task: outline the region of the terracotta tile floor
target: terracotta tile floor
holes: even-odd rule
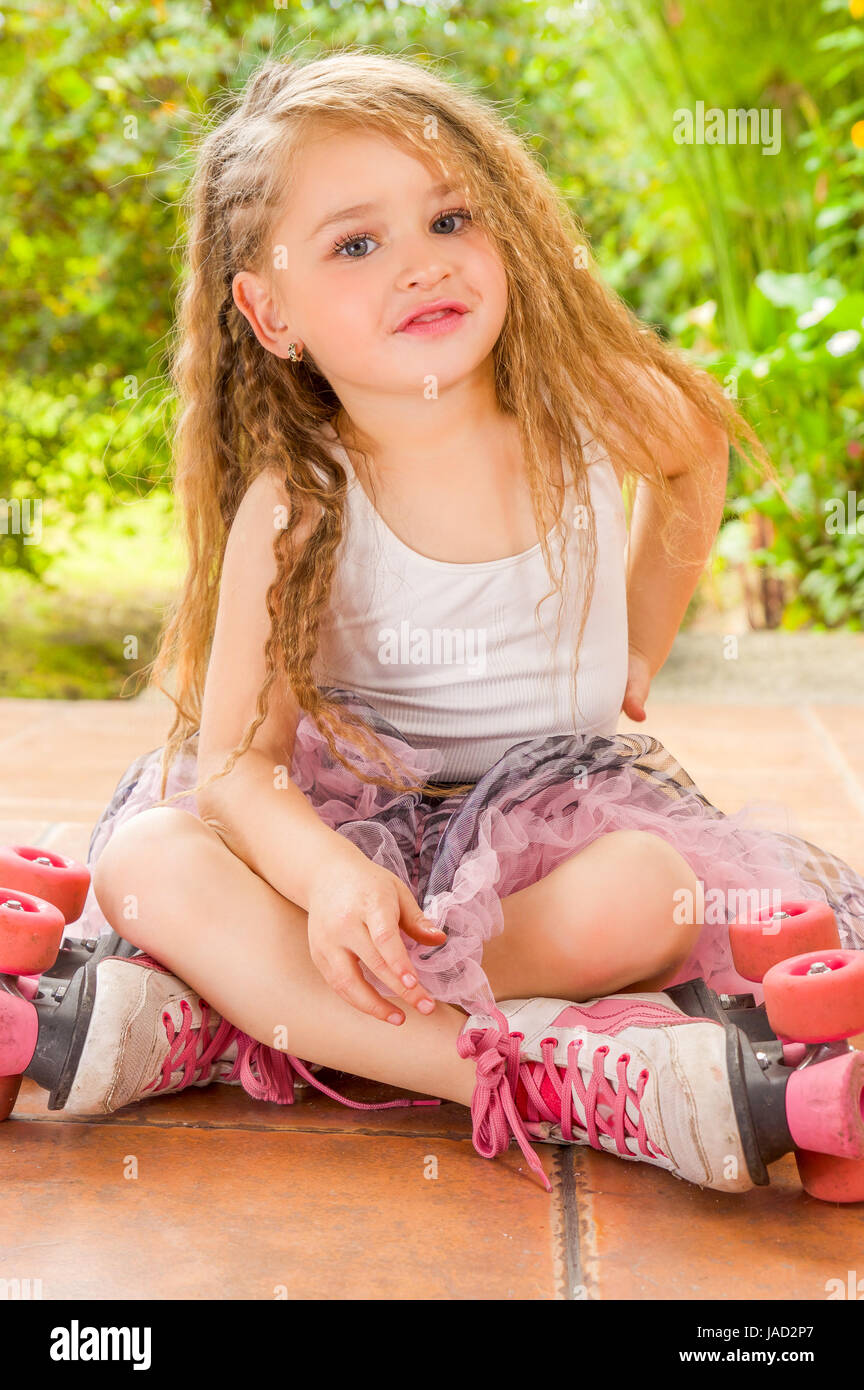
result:
[[[0,1278],[40,1278],[45,1299],[233,1298],[516,1299],[824,1299],[826,1281],[861,1265],[864,1208],[823,1205],[801,1193],[792,1157],[772,1167],[772,1186],[737,1197],[699,1190],[663,1173],[579,1148],[537,1147],[555,1195],[540,1190],[516,1146],[491,1163],[472,1150],[468,1112],[455,1104],[397,1112],[357,1113],[306,1090],[293,1108],[257,1103],[239,1089],[216,1086],[134,1106],[114,1117],[81,1121],[46,1110],[43,1093],[27,1081],[11,1120],[0,1128],[4,1220],[0,1243]],[[777,824],[835,851],[864,873],[864,764],[861,705],[746,705],[665,703],[652,698],[648,721],[619,727],[660,737],[720,809],[732,811],[749,799],[772,806]],[[0,842],[36,843],[84,859],[92,827],[129,761],[165,739],[167,704],[150,696],[131,702],[0,701]],[[353,1079],[348,1088],[355,1099],[391,1099],[394,1091]]]

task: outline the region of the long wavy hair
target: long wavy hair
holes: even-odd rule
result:
[[[350,46],[300,64],[289,57],[264,60],[200,138],[185,198],[185,271],[170,348],[170,374],[180,405],[174,439],[175,491],[181,504],[189,566],[181,592],[164,620],[150,680],[174,702],[175,718],[163,751],[161,793],[164,805],[229,773],[266,717],[273,683],[287,681],[302,711],[311,717],[335,760],[373,785],[443,796],[455,788],[417,782],[390,746],[314,681],[312,669],[343,533],[346,474],[321,433],[346,412],[307,350],[297,364],[278,358],[261,346],[233,299],[231,282],[240,269],[269,275],[272,229],[289,196],[292,162],[310,134],[351,128],[392,141],[462,188],[472,222],[484,228],[506,269],[508,300],[504,324],[492,351],[498,408],[516,419],[550,589],[536,605],[559,593],[557,628],[577,617],[564,598],[567,557],[562,545],[560,574],[553,565],[547,530],[570,523],[557,470],[558,453],[589,543],[582,547],[582,596],[572,673],[574,700],[579,650],[593,593],[597,538],[581,430],[623,466],[629,487],[642,479],[664,499],[662,538],[671,563],[675,563],[680,509],[656,458],[663,448],[688,445],[695,471],[714,466],[690,428],[687,409],[673,410],[650,389],[651,379],[666,378],[785,494],[762,444],[717,381],[643,324],[598,275],[584,228],[528,147],[489,101],[417,62]],[[266,671],[254,718],[221,769],[192,789],[164,800],[169,769],[181,745],[198,729],[228,531],[248,486],[265,467],[278,472],[291,501],[290,515],[273,542],[279,571],[266,596],[271,626],[265,649]],[[302,547],[292,538],[310,501],[319,519]],[[377,767],[360,768],[337,747],[337,737],[345,750],[360,748]],[[160,680],[176,665],[174,693]]]

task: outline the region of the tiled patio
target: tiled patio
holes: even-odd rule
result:
[[[12,1118],[0,1130],[4,1218],[0,1246],[0,1278],[41,1279],[45,1299],[274,1299],[284,1288],[289,1298],[462,1299],[824,1299],[826,1281],[862,1265],[864,1208],[823,1205],[801,1193],[792,1157],[772,1167],[772,1187],[736,1197],[700,1190],[654,1170],[580,1148],[537,1147],[555,1190],[551,1199],[532,1178],[517,1146],[492,1163],[473,1152],[468,1112],[459,1106],[359,1114],[308,1090],[293,1108],[257,1103],[238,1088],[216,1086],[150,1102],[101,1120],[68,1119],[45,1108],[43,1093],[26,1082]],[[676,702],[656,693],[644,725],[621,719],[620,728],[660,737],[718,807],[731,812],[750,799],[769,806],[775,824],[832,849],[864,873],[864,704],[697,704]],[[0,841],[40,844],[84,860],[91,830],[121,773],[136,755],[165,741],[168,702],[148,695],[131,702],[0,701]],[[388,1099],[386,1088],[352,1082],[357,1099]],[[124,1177],[131,1155],[137,1159],[138,1178]],[[430,1156],[437,1160],[437,1178],[426,1177]]]

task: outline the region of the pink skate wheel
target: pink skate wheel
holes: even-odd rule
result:
[[[32,1004],[6,988],[0,987],[0,1121],[7,1119],[13,1108],[19,1092],[23,1072],[29,1064],[35,1051],[38,1032],[38,1019],[36,1011]]]
[[[788,916],[775,915],[772,908],[763,908],[748,921],[729,923],[729,939],[736,970],[746,979],[761,982],[767,970],[784,959],[807,952],[840,947],[840,939],[834,912],[825,901],[783,901],[778,912]]]
[[[851,1050],[846,1053],[813,1063],[790,1074],[786,1089],[786,1116],[791,1136],[797,1148],[852,1159],[864,1159],[864,1052]]]
[[[0,989],[0,1121],[8,1116],[16,1099],[21,1075],[29,1064],[35,1051],[38,1032],[38,1018],[36,1010],[31,1003],[6,989]]]
[[[0,887],[0,972],[15,975],[40,974],[53,964],[57,957],[65,925],[62,913],[58,908],[38,897],[5,887]]]
[[[802,1186],[808,1194],[820,1200],[838,1203],[864,1202],[864,1160],[838,1157],[827,1154],[805,1150],[796,1150],[796,1161]]]
[[[67,924],[74,923],[82,914],[90,883],[90,874],[87,867],[75,860],[51,851],[31,846],[15,845],[0,847],[0,883],[5,888],[20,890],[43,899],[58,908]]]
[[[845,1039],[864,1031],[864,951],[829,949],[802,954],[775,964],[766,972],[763,983],[768,1021],[778,1037],[787,1042],[819,1042]]]

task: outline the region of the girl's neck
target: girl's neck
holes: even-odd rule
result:
[[[518,425],[514,416],[501,412],[483,429],[472,426],[470,440],[461,445],[453,439],[436,443],[436,452],[428,454],[408,437],[398,440],[391,446],[373,439],[356,428],[341,408],[330,422],[358,474],[372,475],[378,483],[397,488],[410,472],[434,473],[442,482],[464,476],[467,460],[476,474],[488,473],[490,481],[499,480],[503,486],[526,475]]]

